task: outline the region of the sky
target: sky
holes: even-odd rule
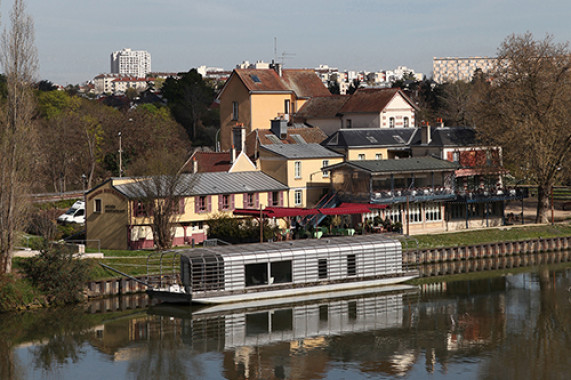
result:
[[[571,40],[571,0],[402,0],[398,1],[378,0],[202,0],[25,0],[28,14],[34,19],[36,46],[38,50],[40,68],[38,78],[62,85],[82,83],[110,70],[110,56],[112,52],[126,48],[149,51],[152,61],[152,72],[182,72],[202,65],[231,69],[241,62],[262,60],[268,62],[276,58],[287,68],[313,68],[322,64],[342,70],[369,71],[391,70],[402,65],[431,77],[433,57],[495,56],[499,45],[508,35],[531,32],[537,40],[551,34],[557,43]],[[1,28],[6,28],[13,0],[0,0]]]

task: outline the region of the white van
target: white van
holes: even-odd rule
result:
[[[64,214],[60,215],[57,219],[58,222],[64,224],[68,223],[72,223],[85,224],[85,205],[84,201],[76,201]]]

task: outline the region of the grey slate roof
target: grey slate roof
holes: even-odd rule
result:
[[[365,128],[361,129],[340,129],[320,144],[326,147],[337,148],[377,147],[386,146],[406,146],[410,145],[411,141],[416,134],[417,128]]]
[[[463,147],[468,146],[481,145],[477,138],[475,129],[467,126],[456,126],[454,127],[431,127],[431,141],[427,146],[454,146]],[[416,145],[421,145],[421,130],[419,127],[416,134],[412,140],[411,145],[418,146]]]
[[[209,172],[190,174],[183,174],[177,186],[177,193],[181,196],[207,195],[272,191],[281,191],[289,189],[280,182],[259,171],[249,171],[247,172],[236,172],[232,173],[224,172]],[[137,198],[141,193],[141,186],[136,183],[128,183],[114,186],[115,189],[129,198]]]
[[[372,160],[348,161],[331,166],[327,169],[333,169],[347,166],[374,174],[386,173],[405,172],[434,171],[451,171],[459,168],[459,164],[443,160],[428,156],[416,157],[399,159],[381,160]]]
[[[318,158],[344,157],[342,155],[332,151],[316,143],[309,144],[283,144],[265,145],[261,145],[260,148],[279,155],[289,159]]]

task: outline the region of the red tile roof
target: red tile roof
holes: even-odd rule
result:
[[[184,167],[183,170],[184,173],[192,173],[193,171],[194,160],[196,160],[198,164],[198,172],[226,172],[230,169],[232,165],[231,160],[231,152],[195,152],[187,162]]]
[[[235,69],[234,72],[242,81],[249,91],[258,92],[272,91],[283,92],[294,92],[298,98],[303,98],[317,96],[326,96],[330,95],[329,91],[325,86],[317,75],[314,70],[308,69],[283,69],[281,78],[273,69]]]
[[[416,107],[412,101],[398,88],[373,88],[369,89],[358,89],[341,108],[339,112],[342,113],[365,113],[380,112],[385,109],[391,100],[396,96],[400,94],[412,107],[416,109]]]
[[[335,118],[342,106],[349,100],[350,96],[346,95],[330,95],[332,96],[320,97],[314,97],[305,102],[305,103],[298,111],[295,115],[296,119],[305,120],[312,118]]]

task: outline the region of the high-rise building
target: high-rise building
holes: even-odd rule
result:
[[[111,73],[127,76],[132,76],[140,78],[144,78],[147,74],[151,72],[151,56],[149,52],[140,50],[136,51],[127,48],[120,51],[116,51],[111,54]]]
[[[488,57],[468,57],[464,58],[456,57],[449,57],[439,58],[433,57],[433,78],[435,82],[439,83],[461,81],[470,81],[477,69],[481,70],[483,73],[487,73],[494,69],[496,65],[497,59]]]

